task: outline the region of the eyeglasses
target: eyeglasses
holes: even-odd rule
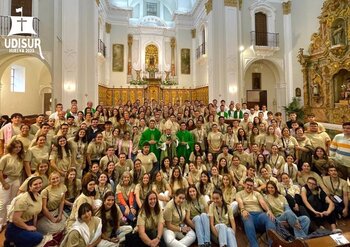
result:
[[[317,186],[317,184],[316,183],[308,182],[306,182],[310,185]]]

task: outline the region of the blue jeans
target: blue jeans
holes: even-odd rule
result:
[[[290,210],[286,210],[284,213],[276,218],[279,221],[287,221],[290,226],[293,227],[294,232],[294,236],[297,238],[302,238],[307,236],[308,234],[309,227],[310,223],[310,219],[306,216],[302,216],[298,217]],[[297,220],[298,220],[301,226],[301,229],[298,229],[294,227],[295,225]]]
[[[37,245],[41,242],[43,238],[43,234],[39,232],[35,231],[35,232],[28,231],[18,227],[14,224],[13,223],[9,223],[6,229],[5,236],[6,239],[4,243],[4,246],[10,246],[8,245],[11,241],[12,242],[18,247],[33,247]],[[25,223],[32,226],[32,222],[27,222]]]
[[[242,218],[244,225],[245,232],[250,244],[250,247],[259,247],[258,241],[256,235],[256,231],[262,232],[266,232],[267,230],[271,229],[275,230],[276,228],[274,222],[270,220],[270,219],[265,212],[249,212],[249,217],[246,219]],[[269,240],[269,246],[271,246],[272,242],[273,241]]]
[[[129,223],[134,223],[132,222],[136,221],[136,219],[137,215],[133,215],[131,212],[131,209],[129,213],[129,214],[125,216],[128,219]],[[120,209],[124,216],[125,208],[126,210],[125,206],[124,206],[120,204],[119,205]],[[132,206],[135,207],[133,208],[137,210],[138,207],[137,206],[136,200],[135,200],[133,205]],[[127,204],[129,204],[128,201]],[[129,205],[130,208],[131,205]]]
[[[195,226],[195,230],[198,242],[198,245],[202,245],[205,243],[210,243],[210,230],[209,217],[206,213],[202,213],[202,214],[195,216],[192,220]]]
[[[227,226],[224,224],[219,224],[215,225],[215,227],[218,232],[218,236],[219,244],[220,247],[224,246],[231,247],[237,247],[237,243],[236,240],[235,235],[232,228]]]

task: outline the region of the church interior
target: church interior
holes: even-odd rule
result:
[[[154,0],[0,0],[0,116],[19,112],[32,121],[39,114],[49,116],[55,113],[58,104],[62,104],[64,109],[70,109],[72,99],[77,100],[80,111],[92,103],[94,107],[98,105],[111,109],[115,106],[133,104],[137,101],[141,104],[155,102],[171,106],[197,102],[206,106],[214,101],[225,101],[225,107],[238,103],[246,105],[248,111],[258,105],[273,113],[282,112],[283,121],[288,120],[291,104],[296,102],[304,116],[313,115],[332,137],[342,131],[342,123],[350,121],[350,5],[348,0]],[[30,17],[32,33],[12,34],[14,23],[13,17]],[[17,49],[11,49],[9,39],[23,40],[27,37],[37,41],[40,46]],[[248,245],[248,240],[240,234],[237,238],[240,247]],[[341,220],[342,231],[350,231],[349,222]],[[268,246],[266,241],[259,238],[261,246]],[[0,241],[4,239],[4,233],[0,233]],[[21,23],[21,29],[29,23]],[[243,232],[243,225],[238,229]]]

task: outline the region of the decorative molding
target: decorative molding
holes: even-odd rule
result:
[[[106,33],[110,33],[111,29],[111,24],[109,23],[105,23],[105,27]]]
[[[283,10],[283,14],[286,15],[290,14],[291,12],[291,8],[292,2],[290,1],[286,2],[283,2],[282,4]]]
[[[242,0],[239,0],[239,10],[243,9],[242,8]]]
[[[130,47],[133,43],[133,36],[134,35],[130,34],[128,36],[128,44]]]
[[[239,5],[238,0],[224,0],[224,6],[227,7],[238,7]]]
[[[207,15],[212,11],[213,7],[213,5],[212,0],[208,0],[205,4],[206,11]]]
[[[191,32],[192,35],[192,39],[196,38],[196,29],[192,29]]]
[[[96,0],[96,3],[98,7],[100,3],[100,0]]]

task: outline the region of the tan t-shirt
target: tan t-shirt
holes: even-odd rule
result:
[[[43,199],[47,199],[47,209],[50,211],[54,210],[58,208],[59,208],[62,198],[64,198],[67,190],[66,186],[64,184],[60,183],[58,187],[55,188],[50,185],[43,190],[42,189],[41,195]]]
[[[27,192],[27,188],[29,180],[33,177],[38,176],[40,175],[35,174],[33,174],[25,180],[21,185],[19,189],[19,191],[23,192]],[[48,177],[44,174],[45,175],[41,175],[40,176],[42,180],[42,189],[45,189],[48,185],[49,184]]]
[[[127,186],[123,186],[119,184],[118,184],[116,188],[116,194],[121,193],[125,201],[128,201],[129,199],[129,194],[133,192],[134,192],[134,186],[135,185],[131,184]],[[121,203],[118,198],[118,195],[117,197],[117,202],[120,204]]]
[[[30,148],[29,148],[25,156],[24,161],[30,162],[30,167],[32,171],[35,171],[38,164],[41,163],[42,160],[48,160],[49,158],[49,148],[46,146],[39,148],[38,146],[34,146]]]
[[[269,206],[272,212],[275,216],[280,216],[285,210],[285,206],[289,204],[288,203],[285,197],[279,194],[278,197],[276,197],[272,195],[267,195],[265,199],[265,200]]]
[[[154,210],[151,210],[151,216],[149,217],[147,217],[143,209],[141,211],[138,216],[137,223],[137,225],[141,226],[140,225],[145,227],[145,230],[155,230],[158,228],[158,224],[160,223],[164,223],[163,211],[161,209],[158,215],[155,214]]]
[[[41,195],[35,196],[36,201],[33,201],[28,192],[24,194],[15,202],[14,207],[14,212],[22,212],[21,218],[22,218],[24,222],[26,222],[32,219],[36,215],[37,215],[41,212],[42,208],[42,199]]]
[[[12,137],[10,142],[15,141],[13,140],[18,140],[22,142],[24,151],[26,152],[28,150],[31,143],[34,137],[35,136],[29,135],[27,137],[23,137],[21,134],[17,134],[19,135],[16,135]]]
[[[215,132],[217,133],[211,132],[209,132],[208,137],[208,142],[212,143],[211,144],[209,148],[209,151],[213,153],[218,153],[217,151],[213,151],[212,148],[217,148],[215,149],[220,148],[224,138],[223,134],[220,132]]]
[[[219,224],[224,224],[228,226],[230,226],[230,220],[235,218],[234,217],[233,214],[233,210],[229,210],[229,205],[227,205],[228,209],[226,212],[223,207],[218,207],[214,204],[216,203],[211,203],[209,207],[209,217],[214,217],[214,225]]]
[[[102,171],[106,171],[104,170],[106,169],[109,162],[113,161],[115,165],[119,160],[119,158],[115,155],[114,154],[110,157],[106,155],[102,157],[99,163],[100,167]]]
[[[98,160],[102,158],[105,154],[106,146],[107,148],[106,142],[103,141],[102,143],[98,144],[97,144],[93,141],[89,143],[87,150],[87,154],[90,154],[91,156],[91,160]]]
[[[244,207],[248,212],[262,212],[263,210],[260,205],[260,204],[259,200],[262,199],[262,195],[258,192],[257,191],[253,191],[250,193],[248,193],[244,190],[240,191],[236,194],[236,199],[240,198],[243,201]]]
[[[336,181],[331,181],[331,180],[330,176],[324,176],[323,179],[324,184],[328,189],[332,195],[337,195],[342,198],[344,194],[344,193],[348,193],[349,189],[346,181],[345,180],[340,178],[336,179]]]
[[[151,192],[152,187],[151,185],[147,186],[142,186],[140,183],[135,186],[135,196],[138,192],[139,196],[139,197],[142,203],[145,200],[146,196],[147,195],[150,190]]]
[[[12,181],[20,178],[22,174],[23,166],[23,161],[19,160],[17,156],[18,155],[5,154],[0,160],[0,171],[2,171],[4,175],[8,176],[8,178]]]
[[[169,201],[166,206],[164,210],[164,220],[168,222],[171,222],[171,224],[178,226],[184,222],[186,211],[186,206],[184,203],[180,206],[176,206],[174,200],[174,199],[170,201]]]
[[[196,216],[202,214],[200,213],[205,213],[205,208],[207,204],[203,196],[201,196],[195,201],[187,201],[186,205],[186,209],[187,213],[190,213],[190,219],[192,219]]]
[[[224,188],[222,186],[223,197],[226,203],[230,204],[231,203],[235,200],[236,195],[237,191],[235,187],[234,186],[230,186],[232,187]]]
[[[145,167],[146,172],[148,173],[152,170],[153,166],[153,163],[157,162],[157,159],[154,153],[150,153],[147,155],[146,155],[141,152],[137,154],[136,159],[140,159],[142,163],[142,166]]]

